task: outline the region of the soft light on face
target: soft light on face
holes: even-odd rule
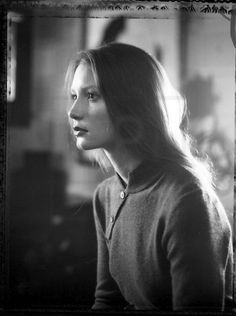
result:
[[[84,62],[81,62],[77,68],[74,75],[71,87],[72,106],[69,112],[69,116],[71,124],[76,140],[77,147],[80,149],[88,150],[92,149],[103,148],[107,150],[111,149],[115,142],[115,134],[113,126],[110,120],[104,100],[100,93],[95,81],[91,66]]]

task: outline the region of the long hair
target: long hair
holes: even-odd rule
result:
[[[212,187],[212,179],[209,163],[203,163],[192,144],[187,127],[187,111],[186,104],[183,98],[172,86],[164,69],[161,64],[145,51],[137,47],[121,43],[110,43],[98,48],[79,52],[78,56],[71,64],[68,69],[67,76],[67,83],[70,83],[77,67],[81,61],[85,61],[91,66],[97,85],[104,100],[111,120],[118,134],[123,140],[129,151],[142,158],[154,161],[160,160],[166,160],[173,161],[187,170],[191,173],[202,187]],[[109,162],[102,150],[95,150],[97,160],[102,167],[108,168]]]

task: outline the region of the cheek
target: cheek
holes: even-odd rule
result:
[[[100,122],[100,130],[103,136],[107,138],[115,136],[114,135],[114,129],[112,124],[110,120],[108,119],[110,118],[103,118]]]
[[[114,130],[113,125],[109,117],[109,115],[105,109],[102,109],[95,114],[97,115],[94,115],[94,122],[93,127],[97,129],[101,133],[105,136],[113,135],[114,134]]]

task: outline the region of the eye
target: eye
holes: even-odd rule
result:
[[[71,96],[71,100],[75,101],[77,99],[77,95],[72,93]]]
[[[75,94],[71,94],[71,98],[74,102],[77,98],[77,95]]]
[[[95,94],[92,92],[88,92],[87,94],[88,100],[93,100],[95,98]]]
[[[87,95],[88,100],[92,101],[96,101],[98,98],[98,94],[95,92],[88,92]]]

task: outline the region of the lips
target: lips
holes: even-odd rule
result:
[[[74,128],[73,126],[73,130],[76,132],[88,132],[88,130],[80,127],[79,126],[75,126]]]
[[[76,127],[73,127],[74,133],[76,137],[81,137],[85,135],[88,131],[88,130],[78,126],[74,126]]]

